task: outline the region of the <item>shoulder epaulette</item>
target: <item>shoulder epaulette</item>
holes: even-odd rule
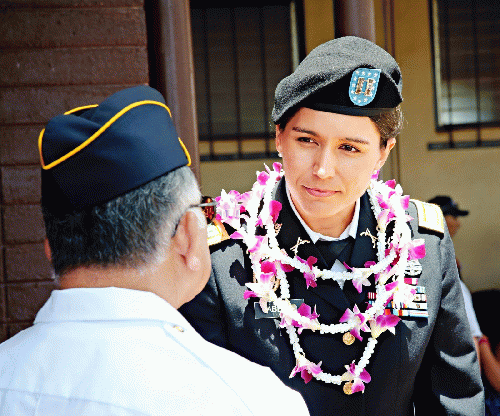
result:
[[[209,246],[211,246],[219,243],[230,238],[222,222],[218,220],[214,219],[207,227],[207,237],[208,235],[207,241]]]
[[[440,207],[435,204],[428,203],[413,199],[410,200],[416,205],[418,214],[418,222],[419,226],[439,233],[444,234],[444,217]]]

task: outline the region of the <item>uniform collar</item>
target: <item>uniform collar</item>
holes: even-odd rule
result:
[[[337,241],[345,239],[349,237],[356,238],[358,228],[360,207],[360,201],[359,197],[356,201],[354,214],[351,222],[350,223],[338,238],[323,235],[312,230],[305,222],[296,209],[292,200],[288,187],[285,186],[286,190],[286,194],[290,205],[295,215],[300,222],[304,229],[307,233],[314,245],[318,240],[327,241]]]
[[[190,327],[188,323],[175,308],[154,293],[136,290],[112,287],[105,288],[79,288],[59,290],[54,290],[49,298],[37,315],[34,323],[47,323],[77,321],[105,321],[141,320],[174,321],[179,325]]]

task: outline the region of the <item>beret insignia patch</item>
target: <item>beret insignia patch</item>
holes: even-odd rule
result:
[[[354,104],[358,106],[364,106],[372,102],[375,97],[380,77],[381,69],[358,68],[353,72],[349,86],[349,97]]]

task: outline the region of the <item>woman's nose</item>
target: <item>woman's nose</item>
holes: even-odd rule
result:
[[[326,149],[321,149],[318,153],[317,159],[315,163],[314,170],[314,174],[320,178],[325,179],[334,176],[335,172],[335,168],[336,162],[333,152],[325,148]]]

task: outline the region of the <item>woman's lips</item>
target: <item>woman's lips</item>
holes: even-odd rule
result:
[[[312,196],[317,197],[329,197],[339,192],[339,191],[324,190],[316,188],[314,188],[304,187],[307,193],[308,193]]]

